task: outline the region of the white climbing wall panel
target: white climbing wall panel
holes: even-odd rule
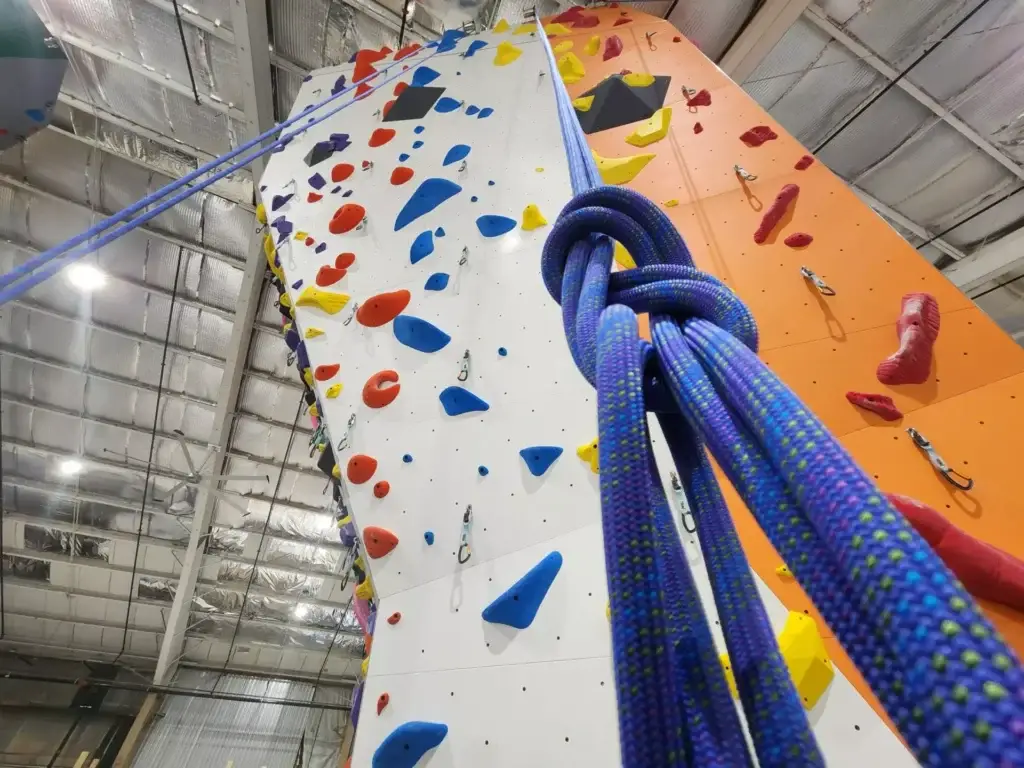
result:
[[[324,290],[347,292],[353,302],[334,316],[309,307],[296,308],[296,325],[325,331],[306,343],[312,366],[341,363],[338,375],[316,385],[335,446],[355,413],[349,449],[337,455],[342,471],[353,454],[371,455],[379,463],[369,483],[347,485],[356,527],[379,526],[400,540],[391,554],[368,563],[380,604],[352,766],[369,768],[376,747],[400,724],[418,720],[445,723],[450,731],[428,761],[431,768],[620,765],[597,477],[574,451],[596,437],[595,395],[571,361],[561,326],[560,310],[543,289],[539,258],[548,227],[483,238],[474,222],[489,213],[520,220],[525,206],[534,202],[551,222],[572,195],[547,61],[538,37],[508,32],[463,39],[452,52],[434,55],[424,64],[440,74],[434,83],[464,106],[447,114],[431,110],[422,120],[382,123],[376,114],[431,52],[424,51],[403,61],[410,69],[274,154],[263,178],[265,202],[295,186],[296,197],[269,217],[285,215],[313,244],[293,239],[279,250],[286,275],[292,303],[342,251],[356,254],[344,280]],[[848,682],[838,676],[811,716],[831,766],[916,764]],[[373,329],[349,320],[353,303],[400,288],[412,295],[403,313],[427,320],[452,337],[442,350],[426,354],[399,343],[390,323]],[[521,630],[482,621],[481,611],[553,550],[565,560],[531,626]],[[420,183],[429,178],[449,179],[462,191],[400,231],[394,231],[395,218]],[[371,409],[362,402],[362,386],[375,372],[396,370],[402,391],[383,409]],[[459,384],[491,405],[488,411],[446,416],[437,396],[444,388]],[[350,66],[321,70],[304,84],[295,109],[322,99]],[[565,451],[541,478],[531,475],[518,451],[537,445],[561,446]],[[327,228],[336,210],[345,203],[364,206],[367,224],[359,230],[333,236]],[[311,169],[302,160],[314,144],[334,133],[348,133],[352,145]],[[409,250],[418,233],[441,228],[433,254],[412,265]],[[471,560],[457,563],[463,514],[472,504]],[[494,66],[495,43],[506,38],[521,48],[522,56],[505,67]],[[688,554],[707,602],[711,594],[697,548],[686,536]],[[455,143],[471,146],[464,170],[441,162]],[[331,167],[338,162],[352,163],[356,172],[332,194]],[[773,622],[780,628],[787,612],[768,589],[762,590]],[[382,147],[368,147],[370,134],[380,127],[394,128],[398,134]],[[323,200],[306,202],[312,173],[324,175]],[[391,172],[398,164],[413,169],[413,179],[401,186],[391,184]],[[451,277],[443,291],[423,290],[428,277],[440,271]],[[495,110],[485,119],[465,114],[470,104]],[[457,380],[464,351],[471,353],[467,381]],[[469,59],[462,55],[472,40],[488,42]],[[377,499],[373,486],[387,480],[391,492]],[[379,717],[375,707],[382,692],[391,700]],[[343,383],[339,396],[327,399],[328,386]],[[385,620],[397,610],[403,618],[393,626]],[[401,73],[399,64],[377,80]],[[658,444],[659,461],[668,453]]]

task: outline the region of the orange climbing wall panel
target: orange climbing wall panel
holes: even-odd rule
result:
[[[587,73],[580,82],[567,86],[573,99],[620,70],[672,76],[665,105],[674,108],[668,137],[639,150],[623,140],[636,126],[624,126],[587,137],[592,150],[609,159],[647,152],[658,155],[628,186],[660,204],[676,199],[678,205],[664,208],[687,242],[697,265],[724,280],[753,311],[760,330],[762,359],[807,403],[884,490],[912,496],[936,508],[965,531],[1024,559],[1024,527],[1015,521],[1019,497],[1017,440],[1024,431],[1024,352],[819,161],[803,172],[793,167],[806,150],[666,21],[626,8],[596,9],[601,25],[554,38],[555,43],[571,38]],[[923,385],[888,388],[875,379],[876,365],[898,347],[895,326],[903,294],[920,291],[935,295],[942,314],[931,379]],[[821,623],[830,655],[881,715],[881,708],[798,584],[775,575],[781,560],[724,477],[719,476],[753,568],[791,610],[806,611]],[[938,476],[904,431],[912,425],[922,432],[953,467],[976,479],[971,492],[958,491]],[[763,212],[785,184],[799,185],[798,201],[765,244],[752,241]],[[906,416],[893,425],[849,404],[844,396],[849,389],[890,395]],[[1024,654],[1024,615],[983,602],[992,621],[1019,654]],[[594,35],[621,37],[624,52],[608,61],[584,54],[584,44]],[[738,136],[756,125],[769,125],[779,137],[756,148],[747,147]],[[837,291],[837,296],[825,298],[798,273],[805,264]],[[681,86],[711,91],[711,107],[687,108]],[[815,241],[804,249],[792,249],[781,242],[794,231],[811,234]],[[738,164],[758,179],[742,184],[733,169]],[[630,17],[633,22],[614,28],[615,20]]]

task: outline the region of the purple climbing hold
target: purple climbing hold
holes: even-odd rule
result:
[[[431,178],[422,182],[404,206],[397,216],[394,227],[394,231],[400,230],[418,218],[432,211],[445,201],[462,191],[460,186],[446,179],[436,178]]]
[[[350,189],[341,194],[343,195],[341,196],[346,198],[351,196],[352,195],[354,190]]]
[[[488,186],[493,186],[497,183],[493,180],[489,180],[488,182]]]
[[[497,237],[510,231],[517,226],[516,220],[504,216],[496,215],[485,215],[477,218],[476,223],[478,229],[481,235],[488,238]]]
[[[484,119],[488,117],[494,113],[494,109],[489,107],[484,107],[480,112],[478,116],[477,115],[478,119]]]
[[[440,97],[434,106],[435,111],[442,113],[450,113],[460,108],[463,103],[450,97]]]
[[[340,185],[336,185],[331,191],[332,194],[335,194],[341,191],[342,187]]]
[[[322,242],[315,247],[315,253],[319,254],[325,251],[327,247],[326,242]]]
[[[472,41],[463,55],[464,58],[472,57],[479,49],[486,47],[487,42],[483,40],[478,39],[473,41]]]
[[[418,235],[411,246],[410,253],[410,260],[412,264],[415,264],[432,253],[434,249],[433,237],[431,231],[427,230]]]
[[[480,108],[475,105],[470,105],[466,110],[467,115],[471,116],[480,112]]]
[[[290,193],[286,195],[274,195],[272,198],[271,210],[275,211],[288,203],[294,195],[294,193]]]
[[[416,134],[420,134],[424,132],[425,128],[425,127],[421,125],[414,127],[414,133]]]
[[[326,182],[322,175],[318,173],[314,173],[308,180],[309,185],[315,189],[318,190],[322,189],[326,184]]]
[[[414,87],[420,87],[425,86],[437,79],[441,74],[426,66],[419,66],[413,73],[411,84]]]
[[[334,85],[331,90],[331,94],[332,96],[336,95],[344,89],[346,84],[346,76],[343,74],[337,78]]]
[[[471,150],[470,146],[463,144],[456,144],[448,151],[442,162],[444,167],[464,159],[468,156]]]
[[[413,149],[417,149],[423,146],[424,142],[422,140],[418,140],[413,143],[412,147]]]
[[[291,287],[295,290],[299,289],[303,284],[303,280],[300,279],[293,283]]]
[[[411,157],[408,153],[403,153],[399,155],[399,161],[404,163],[405,162]]]
[[[478,197],[474,195],[474,196],[471,197],[471,202],[474,202],[472,203],[478,202]]]
[[[302,83],[308,82],[312,80],[312,75],[307,75],[302,78]]]

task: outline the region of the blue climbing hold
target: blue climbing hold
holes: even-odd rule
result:
[[[435,111],[442,113],[450,113],[460,108],[461,104],[462,103],[450,97],[441,97],[434,106]]]
[[[438,72],[426,66],[420,66],[414,71],[411,82],[412,87],[420,87],[425,86],[437,79],[440,75]]]
[[[438,272],[431,275],[427,280],[424,286],[424,290],[433,291],[441,291],[445,289],[449,281],[449,277],[448,273]]]
[[[322,242],[315,247],[315,253],[319,254],[325,251],[327,247],[326,242]]]
[[[475,105],[470,105],[466,110],[466,114],[470,116],[477,114],[481,109]]]
[[[523,459],[532,475],[538,477],[544,474],[563,452],[563,448],[552,446],[533,446],[521,450],[520,455]]]
[[[335,194],[341,191],[342,187],[340,185],[336,185],[331,191],[332,194]]]
[[[432,353],[444,348],[450,342],[451,337],[443,331],[425,320],[409,315],[399,315],[394,320],[392,324],[394,335],[399,342],[413,349],[426,353]]]
[[[32,120],[36,122],[42,122],[46,119],[46,115],[44,111],[36,108],[32,108],[25,110],[25,114]]]
[[[399,156],[399,160],[400,162],[404,162],[408,160],[410,156],[408,153],[401,153]]]
[[[489,410],[489,404],[464,388],[457,386],[449,386],[440,393],[439,399],[446,413],[450,416],[455,416],[470,412]]]
[[[340,75],[335,82],[331,90],[331,94],[332,96],[336,95],[342,91],[345,87],[346,83],[346,75]]]
[[[444,158],[442,164],[444,167],[464,159],[467,157],[471,150],[470,146],[463,144],[455,144],[448,152]]]
[[[486,215],[478,217],[476,221],[477,227],[481,235],[488,238],[500,236],[512,230],[517,226],[517,222],[513,219],[504,216],[496,215]]]
[[[563,559],[560,553],[556,551],[550,553],[504,593],[487,606],[482,613],[482,618],[487,622],[507,625],[519,629],[525,629],[531,625],[549,589],[561,567]]]
[[[494,113],[494,109],[489,107],[484,107],[480,112],[477,117],[479,119],[484,119],[488,117]]]
[[[437,46],[437,52],[442,53],[454,50],[458,41],[466,36],[466,33],[460,29],[449,29],[444,32]]]
[[[506,348],[504,347],[499,347],[498,350],[498,355],[503,357],[507,356],[508,352]]]
[[[353,194],[354,190],[350,189],[345,191],[342,195],[343,199],[349,197]]]
[[[298,289],[302,286],[303,282],[304,281],[300,279],[295,282],[291,286],[293,290],[297,290]],[[286,337],[287,339],[287,335],[286,333]],[[291,333],[291,331],[288,332]],[[297,337],[297,332],[296,335]]]
[[[326,182],[322,175],[318,173],[314,173],[308,180],[309,185],[315,189],[318,190],[322,189],[326,184]]]
[[[417,149],[423,146],[424,142],[422,140],[418,140],[413,143],[412,147],[413,149]]]
[[[489,180],[488,182],[488,186],[493,186],[497,183],[493,180]]]
[[[443,237],[447,234],[446,233],[443,227],[437,227],[434,232],[435,236],[441,238],[439,237]]]
[[[474,196],[471,197],[471,202],[474,202],[472,203],[478,202],[478,197],[474,195]]]
[[[302,83],[308,82],[312,80],[312,75],[307,75],[302,78]]]
[[[433,532],[428,530],[424,534],[424,539],[427,545],[429,546],[433,545],[435,537]]]
[[[425,127],[421,125],[414,127],[414,133],[418,135],[419,134],[423,133],[425,129]]]
[[[384,739],[375,751],[372,761],[372,768],[413,768],[427,752],[441,744],[448,732],[448,725],[421,721],[410,721],[399,726]]]
[[[420,217],[432,211],[442,203],[460,192],[462,188],[450,180],[439,178],[431,178],[422,182],[399,213],[395,221],[394,230],[398,231]]]
[[[414,457],[410,454],[404,454],[401,460],[405,463],[412,463]]]
[[[479,49],[486,47],[487,42],[483,40],[478,39],[471,42],[463,55],[464,58],[472,57]]]
[[[480,465],[478,468],[478,474],[481,476],[486,476],[489,474],[489,470],[486,466]]]
[[[417,236],[412,245],[410,251],[410,261],[414,265],[424,258],[430,255],[434,250],[433,236],[431,230],[426,230]]]

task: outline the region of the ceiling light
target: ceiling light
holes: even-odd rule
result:
[[[64,476],[74,476],[79,474],[83,469],[83,465],[80,461],[73,459],[67,459],[60,462],[59,469],[60,473]]]
[[[316,530],[327,530],[334,526],[334,519],[332,516],[318,515],[313,518],[313,525]]]
[[[294,617],[300,620],[304,619],[307,614],[309,610],[309,606],[305,604],[298,604],[294,610]]]
[[[96,267],[90,264],[77,263],[69,267],[67,271],[68,278],[74,286],[85,292],[93,291],[104,286],[106,282],[106,277],[105,273]]]

